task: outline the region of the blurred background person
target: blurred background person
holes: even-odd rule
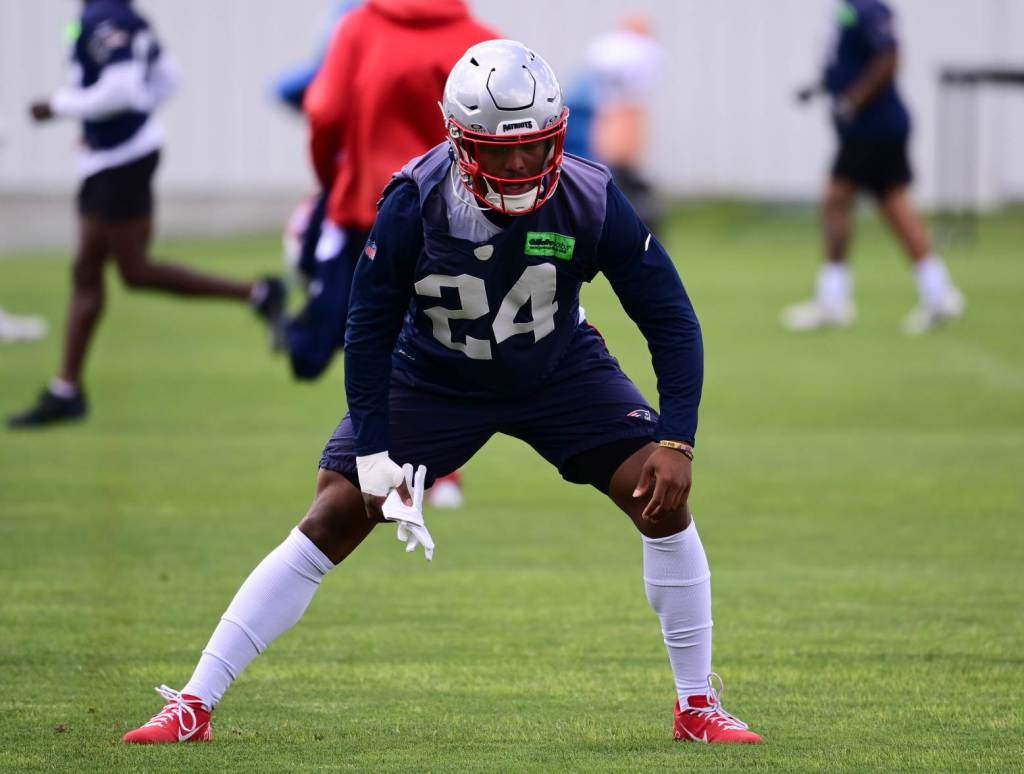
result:
[[[307,294],[319,295],[322,283],[317,277],[316,249],[321,233],[330,188],[328,186],[306,196],[296,205],[286,224],[283,239],[284,261],[292,273],[292,279],[298,283]],[[276,77],[270,87],[277,102],[305,117],[303,104],[307,90],[320,70],[337,27],[344,17],[363,4],[363,0],[341,0],[330,7],[317,43],[315,54],[307,62],[290,68]],[[296,379],[315,379],[326,369],[329,359],[319,365],[311,365],[299,354],[296,359],[290,359]]]
[[[364,0],[338,0],[329,9],[314,54],[308,61],[290,68],[278,75],[272,85],[272,92],[279,101],[297,112],[302,112],[305,93],[321,67],[330,41],[339,21],[350,12],[361,5]]]
[[[942,259],[934,251],[926,225],[909,196],[912,176],[907,147],[911,129],[910,115],[896,87],[899,47],[891,9],[879,0],[842,0],[838,3],[834,40],[822,80],[799,91],[796,98],[805,103],[817,93],[826,92],[831,98],[833,123],[840,142],[822,204],[826,263],[819,270],[815,298],[782,310],[782,323],[792,331],[805,331],[828,327],[848,327],[856,316],[848,254],[853,228],[852,213],[858,191],[866,190],[877,200],[881,213],[913,265],[920,303],[905,319],[903,327],[908,334],[921,334],[963,314],[965,299],[953,283]]]
[[[648,150],[651,99],[660,82],[665,65],[665,50],[654,36],[649,18],[637,11],[623,17],[618,28],[596,38],[588,48],[585,67],[570,87],[567,99],[573,119],[565,147],[568,152],[598,161],[609,167],[616,183],[631,202],[648,228],[657,234],[662,214],[661,206],[655,191],[641,170]]]
[[[444,124],[438,105],[449,69],[472,44],[501,36],[472,17],[465,0],[370,0],[345,16],[336,27],[321,67],[305,94],[304,109],[309,120],[311,161],[325,193],[319,211],[313,209],[303,241],[306,247],[301,267],[308,280],[309,302],[287,326],[287,347],[294,375],[301,380],[319,378],[343,345],[352,275],[376,216],[376,205],[388,181],[406,162],[432,148]],[[456,507],[462,503],[457,477],[438,483],[430,494],[434,505]]]
[[[250,282],[227,279],[152,260],[149,249],[153,228],[152,179],[159,162],[164,133],[151,114],[175,92],[179,80],[176,66],[163,51],[146,20],[135,11],[129,0],[85,0],[82,16],[73,33],[69,83],[51,98],[30,105],[32,119],[43,123],[58,117],[82,120],[83,130],[77,165],[81,184],[77,197],[78,219],[78,244],[72,272],[72,291],[60,370],[31,408],[8,418],[12,428],[38,427],[84,417],[88,409],[81,381],[86,354],[104,306],[104,263],[112,256],[125,283],[132,289],[157,290],[180,295],[234,299],[248,303],[274,326],[283,319],[284,284],[273,278]]]

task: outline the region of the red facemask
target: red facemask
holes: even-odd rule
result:
[[[449,137],[455,149],[460,175],[465,185],[481,203],[494,210],[510,215],[522,215],[537,210],[552,196],[557,187],[563,160],[568,108],[564,108],[556,123],[541,130],[512,135],[495,135],[465,127],[452,119],[448,120]],[[489,157],[499,159],[516,151],[521,151],[523,174],[512,175],[507,172],[485,171],[484,165],[501,167],[501,162],[491,163]],[[528,169],[531,156],[540,156],[540,171]]]

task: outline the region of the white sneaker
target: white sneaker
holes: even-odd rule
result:
[[[922,303],[908,314],[903,323],[903,331],[909,335],[921,335],[939,327],[947,322],[960,319],[964,314],[966,303],[963,294],[956,288],[951,286],[937,301],[930,303]]]
[[[451,474],[437,479],[428,494],[428,500],[431,506],[442,509],[457,509],[462,507],[464,500],[461,484],[461,474],[458,470]]]
[[[0,342],[34,341],[42,338],[46,335],[47,327],[46,322],[42,317],[14,315],[6,312],[0,307]]]
[[[780,318],[781,324],[788,330],[798,332],[810,331],[825,328],[846,328],[853,324],[856,318],[856,307],[852,301],[846,301],[835,304],[825,304],[816,299],[803,302],[787,307],[782,312]]]

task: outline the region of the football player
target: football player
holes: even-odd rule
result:
[[[29,110],[37,123],[63,117],[82,121],[82,143],[78,158],[78,246],[72,270],[72,290],[60,371],[29,410],[8,418],[11,428],[33,428],[84,417],[88,410],[82,380],[86,354],[104,307],[104,263],[113,257],[123,281],[132,289],[156,290],[180,295],[225,298],[248,302],[269,323],[277,339],[283,335],[285,287],[278,278],[247,282],[214,276],[153,259],[149,251],[153,227],[152,179],[158,165],[164,136],[153,114],[174,92],[179,79],[177,69],[159,43],[147,21],[125,0],[86,0],[79,23],[73,26],[69,85],[57,91],[51,99],[35,102]]]
[[[953,283],[942,259],[934,253],[927,228],[909,196],[912,174],[907,151],[911,125],[909,114],[895,84],[899,50],[891,9],[879,0],[842,0],[838,5],[836,41],[821,83],[799,91],[798,100],[806,102],[820,91],[826,91],[833,100],[833,123],[839,139],[839,147],[824,196],[823,215],[826,261],[819,271],[815,298],[782,310],[782,325],[794,331],[850,326],[856,318],[852,276],[847,259],[852,230],[852,211],[858,191],[865,190],[875,197],[882,214],[913,265],[920,302],[904,321],[904,331],[915,336],[963,315],[965,299]]]
[[[563,153],[568,115],[556,77],[543,59],[519,42],[495,39],[471,47],[449,72],[442,103],[448,140],[410,162],[388,187],[356,270],[345,342],[345,378],[349,410],[322,453],[316,496],[302,521],[243,583],[215,630],[191,678],[181,691],[160,687],[167,704],[149,723],[125,735],[126,742],[151,743],[210,739],[210,714],[229,686],[258,654],[301,618],[323,576],[352,553],[379,522],[402,510],[398,534],[430,555],[435,548],[416,509],[425,483],[464,464],[498,431],[522,439],[572,483],[591,485],[607,495],[641,532],[646,596],[660,619],[676,689],[675,739],[717,743],[759,743],[762,739],[721,707],[720,684],[711,671],[711,601],[709,564],[687,504],[703,372],[701,327],[672,262],[615,185],[606,168]],[[627,377],[597,331],[579,318],[579,289],[602,272],[647,340],[658,379],[660,415]],[[412,498],[400,463],[426,465],[426,481],[419,472]]]

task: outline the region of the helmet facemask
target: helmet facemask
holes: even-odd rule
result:
[[[510,121],[505,124],[516,129],[528,129],[519,133],[493,134],[464,126],[450,116],[447,120],[449,139],[455,153],[461,180],[476,199],[489,208],[508,215],[522,215],[534,211],[543,205],[556,190],[563,158],[568,109],[564,107],[560,116],[552,125],[532,132],[519,121]]]

